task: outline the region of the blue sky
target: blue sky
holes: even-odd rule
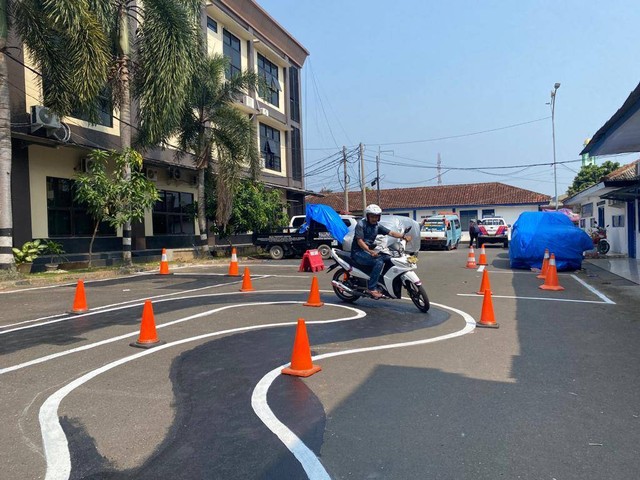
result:
[[[561,82],[555,102],[556,162],[578,160],[583,141],[593,135],[614,113],[640,81],[640,63],[637,59],[640,42],[640,11],[636,2],[612,0],[606,1],[503,1],[363,0],[257,0],[260,5],[311,52],[303,71],[303,120],[306,170],[315,173],[306,177],[306,187],[315,190],[325,187],[340,191],[342,176],[331,156],[346,145],[350,150],[361,141],[365,144],[365,178],[369,181],[376,177],[375,157],[379,149],[394,151],[381,154],[381,188],[437,185],[435,165],[440,152],[443,185],[498,181],[553,196],[554,190],[553,166],[476,171],[450,170],[456,168],[527,165],[553,162],[550,92],[555,82]],[[564,193],[580,168],[580,162],[557,166],[558,194]],[[350,190],[359,189],[358,164],[350,163]],[[612,159],[625,165],[640,154],[596,159],[598,163]],[[460,138],[421,142],[425,140],[455,136]],[[495,129],[501,130],[475,135],[463,135]],[[532,121],[518,127],[500,128]]]

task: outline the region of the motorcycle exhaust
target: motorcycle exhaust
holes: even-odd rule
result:
[[[340,282],[335,280],[332,280],[332,285],[340,290],[349,294],[356,294],[356,292],[350,288],[346,286]]]

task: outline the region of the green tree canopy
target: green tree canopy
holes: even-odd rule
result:
[[[89,172],[77,175],[75,187],[75,199],[85,205],[90,214],[96,222],[89,250],[90,266],[93,243],[100,223],[104,221],[115,227],[121,227],[134,220],[143,220],[146,210],[150,209],[159,198],[158,192],[154,183],[147,179],[142,170],[142,156],[134,150],[128,148],[122,152],[94,150],[88,157],[92,161],[89,168]],[[110,160],[113,164],[113,171],[108,170]],[[130,178],[127,172],[130,171]]]
[[[599,166],[594,164],[582,166],[582,167],[574,179],[572,184],[567,191],[567,195],[572,196],[593,185],[597,184],[600,180],[603,177],[620,167],[618,162],[606,161]]]

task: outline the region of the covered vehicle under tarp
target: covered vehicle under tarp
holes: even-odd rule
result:
[[[545,250],[555,254],[557,270],[580,270],[584,252],[593,248],[593,243],[590,237],[583,231],[574,225],[569,217],[565,213],[548,212],[523,212],[513,226],[509,254],[511,268],[541,268]]]
[[[417,221],[405,216],[393,215],[382,215],[379,223],[393,231],[401,233],[408,227],[412,227],[406,234],[412,238],[405,247],[405,251],[410,254],[415,255],[420,249],[420,226]],[[344,251],[351,251],[351,247],[355,231],[349,231],[342,242]],[[392,243],[400,242],[401,240],[389,236],[385,236],[380,246],[387,247]]]
[[[320,204],[306,204],[306,216],[305,223],[300,227],[299,232],[304,234],[313,220],[325,226],[327,230],[336,241],[341,242],[349,230],[336,211],[332,208],[328,206]]]

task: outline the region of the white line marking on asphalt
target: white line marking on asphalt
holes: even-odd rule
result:
[[[46,399],[39,411],[39,420],[41,427],[43,443],[47,467],[45,480],[68,480],[71,470],[71,462],[67,438],[59,422],[58,409],[61,402],[73,390],[99,375],[123,364],[168,348],[186,343],[222,335],[261,329],[297,325],[297,321],[243,327],[214,332],[184,339],[162,345],[119,359],[90,372],[78,378],[57,391]],[[354,316],[322,321],[312,322],[322,324],[353,320],[366,316],[364,311],[344,305],[335,304],[335,306],[356,312]],[[304,303],[302,302],[267,302],[263,304],[294,303]],[[232,305],[224,308],[240,307],[246,305]],[[174,322],[186,321],[188,319],[181,319]]]
[[[312,450],[307,447],[302,440],[298,437],[278,419],[269,407],[267,401],[267,395],[269,388],[273,382],[280,374],[281,369],[290,364],[284,364],[266,374],[258,383],[254,389],[251,402],[255,413],[263,422],[283,443],[292,454],[298,459],[310,480],[326,480],[330,478],[323,466]],[[338,356],[396,348],[401,348],[432,343],[453,338],[467,334],[474,330],[476,323],[472,316],[460,310],[440,304],[430,303],[433,305],[450,310],[461,315],[465,321],[465,327],[457,332],[426,339],[371,347],[367,347],[323,354],[312,357],[312,361]],[[323,322],[305,322],[310,324]]]
[[[588,284],[583,280],[572,274],[571,276],[577,281],[590,291],[596,295],[600,298],[606,303],[615,305],[615,302],[614,302],[607,297],[607,296],[600,292],[594,287]]]
[[[522,300],[537,300],[548,301],[569,302],[578,303],[601,304],[611,304],[615,305],[615,302],[606,302],[591,300],[580,300],[555,298],[539,297],[512,296],[500,295],[496,295],[492,293],[491,298],[500,298]],[[483,296],[482,295],[472,294],[461,294],[459,293],[456,295],[461,296],[476,297],[482,300]]]
[[[79,352],[84,351],[138,335],[140,331],[136,331],[89,344],[41,357],[36,358],[29,361],[3,368],[0,368],[0,375],[45,362],[68,355]],[[227,305],[206,312],[197,314],[177,320],[157,325],[157,329],[198,318],[230,308],[234,308],[234,305]],[[231,295],[243,295],[243,293],[237,292],[230,292],[226,293],[210,294],[167,299],[161,300],[155,303],[177,300],[181,300],[198,298]],[[253,293],[292,293],[307,292],[307,290],[268,290],[270,291],[250,292]],[[287,302],[282,300],[281,302],[263,302],[258,304],[270,304],[303,303],[294,301]],[[131,307],[138,307],[145,304],[140,302],[139,304],[116,308],[109,311],[119,310]],[[242,305],[253,305],[259,303],[247,303]],[[329,304],[331,305],[342,306],[337,304]]]

